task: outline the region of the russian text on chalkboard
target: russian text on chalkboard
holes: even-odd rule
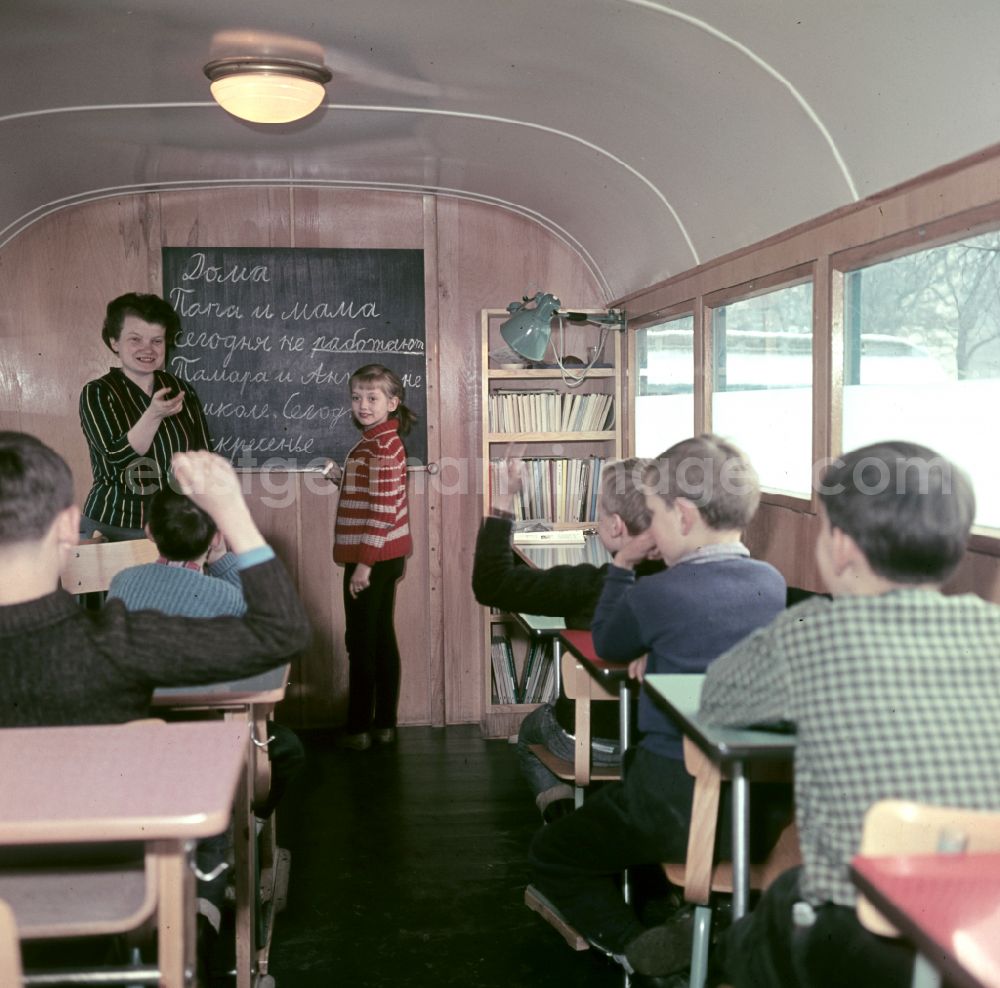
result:
[[[419,419],[404,441],[410,464],[426,463],[426,375],[423,252],[404,249],[234,248],[163,247],[163,294],[181,316],[182,334],[169,356],[168,370],[195,388],[204,406],[214,449],[242,468],[306,468],[329,456],[341,463],[361,435],[352,422],[348,382],[351,373],[366,363],[384,363],[404,381],[406,403]]]

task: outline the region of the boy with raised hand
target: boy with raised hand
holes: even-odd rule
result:
[[[517,563],[512,549],[513,499],[523,486],[522,460],[508,456],[492,501],[492,514],[484,519],[477,538],[472,577],[473,591],[479,603],[509,611],[564,617],[569,628],[588,628],[609,567],[583,563],[538,569]],[[573,810],[573,788],[554,775],[531,750],[531,745],[542,744],[559,757],[574,760],[575,704],[561,691],[555,702],[541,704],[521,722],[518,737],[518,757],[521,770],[535,797],[535,803],[547,823]],[[646,461],[633,458],[605,463],[600,476],[597,533],[607,551],[636,567],[655,550],[649,530],[650,516],[640,482]],[[612,703],[601,703],[592,709],[592,761],[595,766],[619,766],[621,758],[618,707]],[[652,568],[663,569],[658,561]]]
[[[649,463],[643,477],[654,542],[669,569],[636,582],[633,570],[617,557],[609,568],[591,628],[597,653],[609,661],[631,662],[633,674],[640,679],[645,668],[655,673],[702,673],[715,657],[784,609],[786,589],[782,576],[769,564],[751,559],[740,537],[759,504],[759,486],[755,471],[740,450],[716,436],[704,435],[680,442]],[[575,812],[537,833],[530,850],[535,885],[583,936],[630,971],[648,976],[668,976],[686,967],[690,959],[692,932],[686,912],[647,931],[623,899],[617,880],[627,867],[685,859],[694,782],[683,763],[681,733],[645,694],[639,708],[640,741],[632,752],[623,781],[605,786]]]
[[[878,800],[890,798],[993,811],[1000,807],[1000,608],[971,594],[944,596],[940,589],[962,559],[976,509],[970,480],[956,467],[931,449],[909,442],[890,440],[844,454],[827,469],[819,489],[821,527],[815,548],[818,571],[834,599],[814,598],[794,608],[719,658],[709,669],[701,698],[701,715],[717,724],[740,725],[785,720],[796,725],[795,802],[803,864],[778,878],[752,913],[728,930],[714,956],[735,988],[841,988],[892,988],[910,985],[914,951],[901,941],[881,938],[866,931],[855,918],[856,894],[848,873],[849,859],[858,851],[865,811]]]
[[[236,472],[226,460],[205,451],[177,454],[173,462],[174,483],[211,516],[237,556],[248,607],[245,616],[210,619],[171,617],[149,611],[129,613],[119,601],[110,601],[99,611],[85,611],[59,585],[60,571],[78,539],[79,509],[74,506],[72,476],[63,458],[35,438],[24,433],[0,431],[0,726],[116,723],[147,716],[153,690],[159,686],[209,683],[252,675],[285,661],[308,644],[309,627],[302,605],[284,569],[261,535],[242,496]]]

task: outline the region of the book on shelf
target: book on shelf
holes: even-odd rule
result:
[[[583,531],[579,529],[572,529],[568,530],[556,530],[536,532],[516,532],[512,535],[514,544],[532,545],[547,544],[585,544],[585,537]]]
[[[601,473],[605,458],[596,456],[587,458],[543,457],[523,459],[523,484],[520,493],[514,498],[513,511],[516,521],[543,520],[553,523],[586,523],[595,521]],[[490,490],[499,491],[504,480],[504,465],[502,460],[490,460]]]
[[[491,655],[493,674],[493,699],[496,704],[514,704],[518,702],[518,692],[516,671],[511,644],[506,635],[494,634],[491,641]]]
[[[520,694],[522,703],[539,703],[554,700],[557,689],[551,640],[547,639],[536,639],[531,642],[525,662]]]
[[[601,393],[582,394],[578,392],[561,394],[554,390],[546,389],[527,391],[496,389],[489,396],[489,423],[493,432],[542,433],[585,431],[603,431],[607,426],[613,407],[613,396]]]

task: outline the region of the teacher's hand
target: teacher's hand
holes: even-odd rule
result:
[[[173,388],[165,387],[153,393],[148,412],[158,420],[178,414],[183,408],[185,392],[179,389],[176,394],[172,394]]]

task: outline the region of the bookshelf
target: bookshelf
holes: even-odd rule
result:
[[[544,520],[557,529],[589,527],[595,520],[600,468],[606,461],[622,457],[622,332],[612,329],[607,333],[601,357],[579,386],[567,386],[553,356],[553,343],[564,354],[588,361],[588,348],[600,345],[602,326],[567,322],[564,328],[565,351],[556,327],[544,361],[530,364],[513,354],[501,338],[498,327],[510,316],[506,309],[486,309],[481,312],[482,424],[482,481],[483,515],[490,513],[494,469],[512,443],[525,447],[519,452],[526,465],[525,489],[515,515],[525,520]],[[508,675],[523,683],[526,664],[537,662],[537,639],[531,638],[511,616],[483,608],[483,667],[484,673],[482,730],[488,738],[515,735],[522,719],[537,703],[510,702],[510,689],[498,690],[494,672],[494,652],[503,652]],[[586,313],[603,314],[607,310],[575,309]],[[576,377],[583,368],[567,366]]]

